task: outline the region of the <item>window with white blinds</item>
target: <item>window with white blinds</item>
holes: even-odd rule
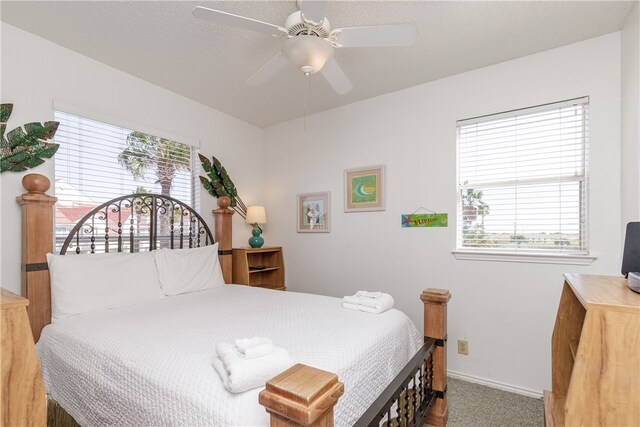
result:
[[[587,193],[589,122],[589,99],[586,97],[457,122],[458,180],[457,249],[486,252],[530,252],[588,254],[587,237]]]
[[[60,122],[55,138],[60,147],[55,157],[55,194],[58,199],[56,206],[56,249],[59,250],[64,239],[76,222],[98,205],[116,197],[134,193],[155,193],[171,196],[199,210],[199,193],[196,186],[198,174],[197,149],[189,145],[60,111],[55,111],[55,120]]]

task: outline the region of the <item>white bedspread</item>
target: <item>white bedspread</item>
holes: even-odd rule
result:
[[[212,365],[216,343],[254,336],[266,336],[289,351],[294,361],[337,373],[346,390],[336,407],[336,426],[351,426],[422,345],[422,337],[407,316],[396,309],[377,315],[342,309],[341,299],[291,292],[279,292],[242,286],[226,286],[221,288],[177,296],[142,304],[75,316],[46,327],[37,346],[47,391],[51,398],[59,402],[82,426],[131,426],[268,425],[268,414],[258,402],[259,388],[236,395],[227,392]]]

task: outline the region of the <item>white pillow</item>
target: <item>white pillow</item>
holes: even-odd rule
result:
[[[51,278],[52,322],[74,315],[133,304],[158,299],[163,297],[152,252],[130,253],[120,253],[69,255],[60,255],[46,254]]]
[[[218,243],[204,247],[187,249],[162,249],[153,251],[162,289],[165,295],[176,295],[224,286],[224,280],[218,258]]]

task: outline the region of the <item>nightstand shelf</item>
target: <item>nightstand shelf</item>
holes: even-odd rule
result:
[[[276,290],[286,290],[284,279],[284,263],[282,249],[281,247],[265,247],[261,248],[237,248],[233,249],[233,283]],[[253,269],[250,267],[264,267],[260,269]]]
[[[249,270],[249,274],[260,273],[261,273],[274,270],[277,270],[281,267],[267,267],[269,268],[265,268],[256,270]]]

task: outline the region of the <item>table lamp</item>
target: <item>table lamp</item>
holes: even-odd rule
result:
[[[258,224],[266,224],[266,217],[265,208],[261,206],[250,206],[247,208],[246,219],[246,223],[253,225],[252,236],[249,240],[249,245],[253,248],[260,248],[264,244],[264,240],[261,236],[262,230]]]

